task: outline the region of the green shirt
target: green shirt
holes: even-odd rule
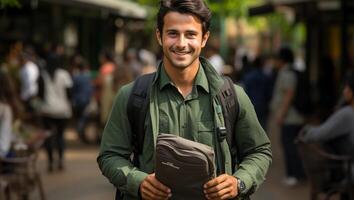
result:
[[[216,97],[216,93],[223,83],[223,79],[215,71],[205,60],[201,58],[202,67],[200,67],[196,76],[192,92],[185,98],[179,93],[170,80],[163,67],[159,68],[157,75],[151,87],[150,100],[150,116],[147,117],[145,124],[148,128],[144,138],[143,153],[139,157],[139,161],[140,165],[139,169],[133,166],[130,161],[130,157],[132,153],[131,138],[131,132],[126,113],[126,106],[133,83],[127,85],[122,87],[114,101],[112,111],[103,133],[100,152],[98,162],[103,174],[117,187],[125,194],[125,199],[138,199],[139,187],[143,179],[149,174],[154,172],[154,148],[156,144],[156,138],[158,133],[167,133],[176,134],[191,140],[206,144],[213,147],[217,138],[214,133],[215,127],[220,126],[224,123],[219,103]],[[236,126],[235,138],[241,162],[234,175],[244,181],[246,188],[245,193],[251,192],[257,188],[264,180],[267,171],[271,161],[271,156],[270,143],[264,131],[259,124],[253,107],[249,99],[241,87],[235,86],[240,107],[239,119]],[[222,144],[223,151],[226,153],[225,162],[226,172],[231,174],[231,158],[226,140]]]
[[[161,77],[159,83],[159,94],[158,98],[159,108],[159,132],[175,134],[185,138],[212,146],[211,139],[205,139],[205,133],[200,133],[200,126],[205,131],[213,132],[213,117],[207,78],[202,67],[200,67],[194,82],[194,85],[191,93],[185,98],[179,93],[177,89],[171,81],[163,68],[161,70]],[[210,132],[208,137],[211,135]]]

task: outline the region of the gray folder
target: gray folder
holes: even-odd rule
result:
[[[189,140],[183,138],[172,134],[159,134],[157,139],[155,163],[155,174],[157,179],[172,190],[172,195],[171,199],[178,200],[187,200],[206,199],[203,190],[203,185],[208,181],[215,177],[215,169],[214,162],[215,158],[213,149],[206,145]]]

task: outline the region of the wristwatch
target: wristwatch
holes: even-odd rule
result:
[[[242,180],[236,177],[236,178],[238,182],[237,186],[238,190],[239,195],[240,194],[246,189],[245,184]]]

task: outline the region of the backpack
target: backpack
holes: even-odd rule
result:
[[[151,73],[140,76],[136,79],[127,103],[127,115],[131,130],[132,130],[133,162],[134,166],[139,166],[138,155],[142,154],[145,132],[145,128],[144,123],[147,116],[149,104],[149,88],[155,77],[156,73]],[[217,128],[217,137],[220,144],[216,146],[221,149],[221,142],[226,139],[232,158],[232,166],[238,165],[238,160],[237,149],[234,137],[234,133],[239,113],[239,106],[233,82],[229,77],[223,76],[224,83],[217,95],[221,105],[225,123],[225,127]],[[116,195],[116,200],[123,195],[117,188]],[[221,169],[222,173],[223,173],[225,169]]]
[[[151,74],[142,75],[136,79],[130,95],[128,100],[127,109],[127,114],[130,125],[132,132],[132,138],[134,150],[133,153],[134,155],[138,155],[142,153],[142,148],[144,140],[145,132],[144,122],[147,115],[147,111],[149,102],[149,88],[154,78],[156,73],[149,73]],[[232,155],[236,155],[236,145],[233,137],[237,120],[239,109],[239,105],[236,99],[237,99],[236,92],[234,88],[232,80],[228,77],[224,76],[224,83],[217,96],[221,104],[224,119],[226,128],[221,128],[217,131],[219,143],[226,139]],[[133,159],[135,166],[139,166],[137,159]],[[237,164],[235,159],[235,164]]]
[[[311,96],[311,85],[309,80],[306,75],[306,73],[295,69],[292,69],[296,76],[297,82],[294,96],[293,101],[293,105],[295,108],[301,115],[306,116],[310,115],[313,111],[314,106],[313,103]]]

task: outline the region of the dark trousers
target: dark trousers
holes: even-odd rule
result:
[[[283,148],[284,154],[285,165],[286,171],[286,175],[289,177],[294,177],[300,179],[304,179],[305,177],[304,169],[295,143],[295,139],[296,139],[302,127],[301,125],[283,125],[281,133],[281,140]]]
[[[44,117],[43,122],[45,129],[50,131],[51,135],[46,139],[45,144],[46,149],[49,163],[51,165],[53,162],[53,150],[56,149],[58,154],[59,162],[63,162],[63,157],[65,145],[64,135],[64,131],[67,124],[67,119],[60,118]]]

